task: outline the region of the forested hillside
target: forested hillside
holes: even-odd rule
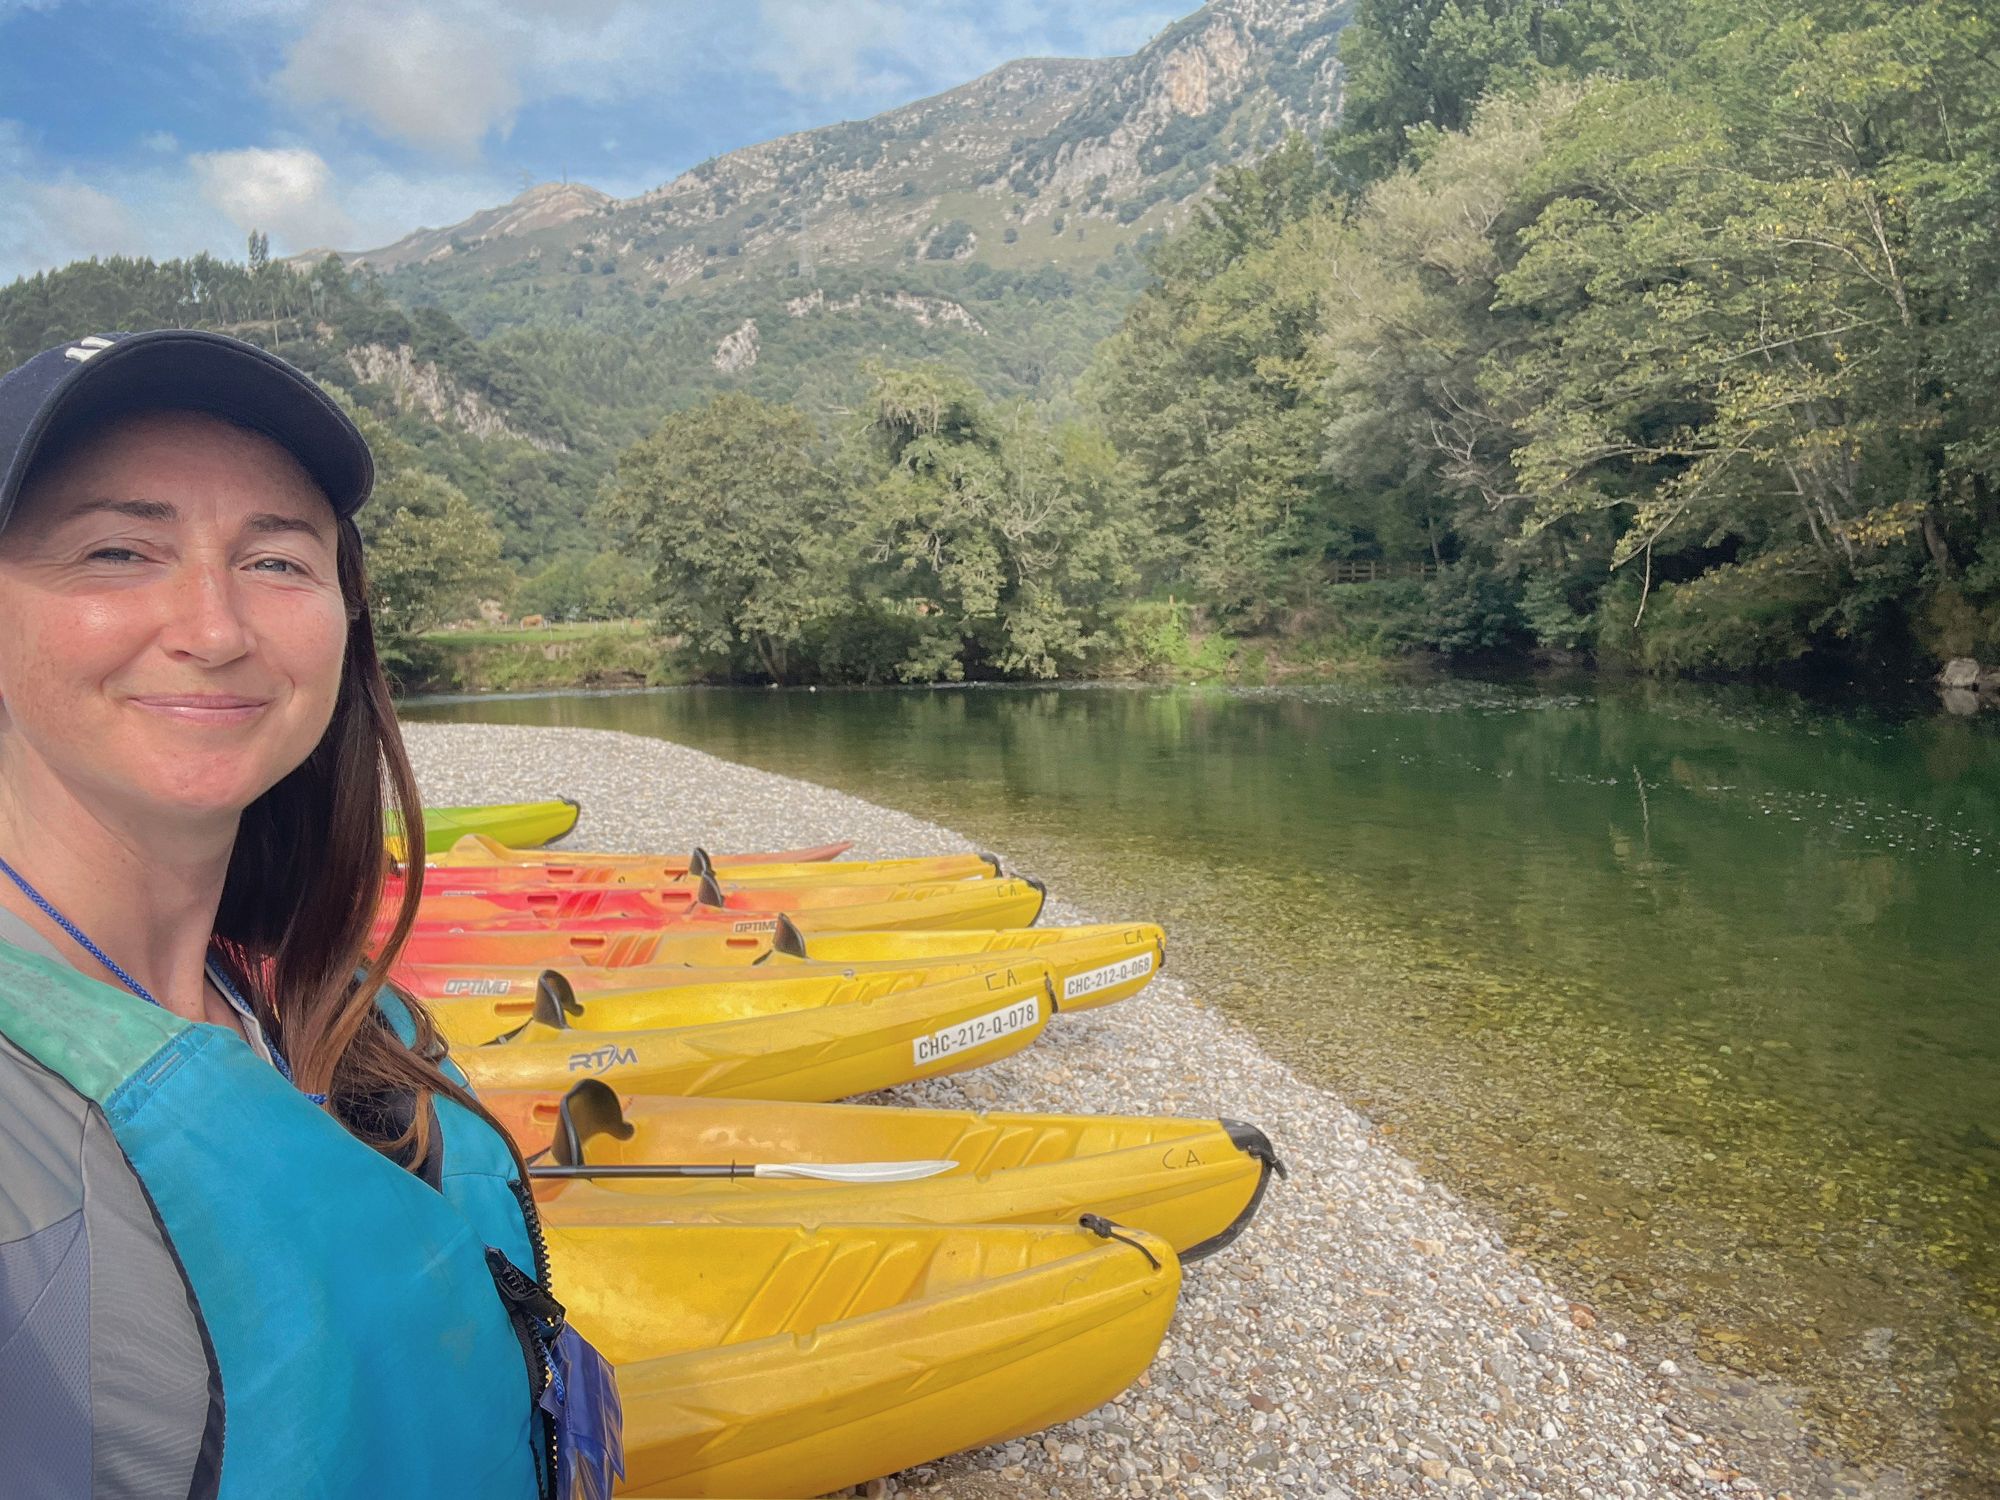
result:
[[[861,525],[811,575],[847,569],[839,598],[882,599],[974,559],[999,585],[975,595],[928,584],[903,604],[934,634],[953,619],[964,647],[950,664],[887,646],[871,668],[904,676],[1188,659],[1190,631],[1308,643],[1321,656],[1426,651],[1457,658],[1548,652],[1665,673],[1928,672],[1945,656],[2000,657],[2000,408],[2000,109],[1991,23],[1964,1],[1681,0],[1637,10],[1617,0],[1488,0],[1482,5],[1362,0],[1342,42],[1348,73],[1344,127],[1322,141],[1296,135],[1252,168],[1225,170],[1208,205],[1148,257],[1151,281],[1083,382],[1084,423],[1041,451],[1115,456],[1111,467],[1037,467],[1062,500],[1032,511],[1045,533],[1004,517],[1025,488],[1005,445],[962,401],[932,402],[909,444],[876,442],[880,464],[853,495],[930,494],[917,535]],[[655,535],[677,611],[692,609],[705,586],[686,532]],[[1042,653],[992,649],[1020,610],[1066,622]],[[1052,588],[1046,556],[1116,558]],[[1404,579],[1343,587],[1363,560]],[[839,652],[802,670],[848,676],[855,663]],[[1000,542],[962,539],[972,516],[990,521]],[[656,510],[688,490],[679,478],[650,491]]]
[[[1331,663],[1406,653],[1564,657],[1664,673],[1927,672],[1944,656],[2000,657],[2000,91],[1992,25],[1969,0],[1360,0],[1352,7],[1220,0],[1115,64],[1023,64],[906,111],[757,148],[625,205],[576,189],[546,192],[367,265],[191,262],[80,264],[0,290],[0,338],[13,359],[83,330],[181,321],[228,329],[281,350],[347,396],[387,448],[388,500],[369,521],[403,631],[463,612],[482,591],[568,618],[648,612],[680,643],[682,667],[715,677],[871,681]],[[899,149],[946,174],[891,193],[900,240],[824,235],[844,183],[893,175]],[[945,178],[975,162],[995,221],[938,219]],[[715,189],[695,240],[690,180]]]
[[[1442,567],[1433,583],[1381,591],[1389,635],[1452,654],[1551,647],[1663,672],[1758,673],[1805,665],[1921,671],[1940,656],[2000,654],[2000,417],[1993,375],[2000,355],[2000,116],[1992,22],[1964,0],[1676,0],[1641,8],[1614,1],[1488,0],[1483,6],[1362,0],[1342,51],[1350,69],[1345,127],[1319,152],[1300,141],[1226,182],[1215,209],[1159,252],[1152,284],[1098,363],[1093,380],[1110,437],[1127,460],[1174,580],[1246,626],[1324,600],[1327,564],[1343,557],[1421,558]]]

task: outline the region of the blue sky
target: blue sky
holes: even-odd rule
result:
[[[268,231],[276,254],[317,247],[368,248],[510,198],[526,184],[567,175],[622,196],[659,184],[710,155],[798,129],[866,115],[956,85],[1016,56],[1113,56],[1131,51],[1199,0],[401,0],[0,0],[0,281],[94,254],[239,254],[250,228]]]

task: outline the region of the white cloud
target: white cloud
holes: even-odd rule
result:
[[[137,252],[141,242],[133,215],[121,201],[95,187],[72,179],[50,182],[23,182],[9,185],[10,214],[19,214],[26,220],[14,230],[22,242],[36,245],[56,260]]]
[[[258,147],[196,154],[187,159],[202,197],[241,231],[264,230],[280,243],[295,249],[340,243],[350,229],[349,219],[334,196],[331,168],[316,152],[303,148]]]
[[[0,203],[7,205],[0,217],[0,281],[74,259],[140,252],[145,242],[140,222],[120,196],[66,172],[42,172],[36,146],[27,128],[18,120],[0,119]]]
[[[139,138],[139,144],[145,151],[169,155],[179,152],[180,142],[172,132],[164,130],[154,130],[146,133]]]
[[[515,187],[500,173],[481,170],[398,169],[371,157],[342,158],[337,166],[312,150],[296,145],[250,147],[189,155],[150,153],[126,167],[94,169],[87,178],[48,159],[20,121],[0,119],[0,282],[79,259],[124,254],[171,258],[206,252],[240,260],[250,229],[269,233],[274,254],[287,255],[327,246],[352,251],[388,244],[422,223],[445,225],[511,197]]]
[[[714,25],[689,7],[648,5],[627,0],[575,0],[556,8],[536,0],[437,0],[419,5],[359,0],[318,9],[289,50],[286,63],[273,80],[279,96],[306,110],[323,110],[365,126],[383,138],[469,162],[491,134],[506,136],[521,105],[534,100],[562,97],[601,102],[660,88],[685,51],[687,38]]]
[[[521,95],[501,35],[468,22],[471,18],[415,10],[398,16],[378,6],[356,5],[324,10],[292,50],[276,83],[285,94],[305,106],[326,105],[367,125],[381,136],[463,158],[474,157],[489,132],[510,130]]]

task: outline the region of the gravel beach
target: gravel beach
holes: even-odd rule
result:
[[[1047,1433],[877,1481],[868,1493],[994,1496],[1374,1497],[1443,1494],[1570,1497],[1904,1495],[1894,1477],[1865,1480],[1812,1453],[1791,1416],[1794,1395],[1696,1369],[1644,1368],[1624,1353],[1626,1338],[1537,1272],[1462,1199],[1426,1179],[1360,1114],[1267,1056],[1249,1032],[1204,1005],[1174,978],[1170,931],[1167,973],[1132,1002],[1058,1020],[1039,1044],[997,1066],[880,1095],[882,1102],[955,1107],[1228,1115],[1264,1126],[1291,1171],[1241,1240],[1190,1269],[1175,1325],[1149,1375],[1113,1404]],[[729,763],[670,743],[600,730],[413,724],[406,731],[425,801],[442,804],[569,795],[584,805],[570,848],[748,850],[853,838],[859,858],[949,852],[970,846],[950,830],[825,788]],[[1056,891],[1043,923],[1147,917],[1148,913],[1104,910],[1084,891]]]

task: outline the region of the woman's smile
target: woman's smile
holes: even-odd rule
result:
[[[233,726],[249,722],[261,714],[272,701],[269,697],[256,697],[233,694],[178,693],[132,695],[125,700],[136,707],[172,720],[203,726]]]

